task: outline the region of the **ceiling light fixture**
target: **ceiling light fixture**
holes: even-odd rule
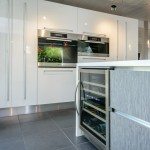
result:
[[[112,11],[116,11],[117,10],[117,6],[115,5],[111,5],[111,9]]]

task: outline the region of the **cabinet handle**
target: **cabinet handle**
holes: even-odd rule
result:
[[[27,14],[27,4],[28,3],[24,2],[23,7],[23,63],[24,75],[23,79],[24,77],[23,82],[24,80],[24,98],[26,101],[26,28]]]
[[[10,55],[11,41],[11,25],[10,27],[11,23],[11,14],[10,16],[11,12],[10,8],[11,4],[10,6],[10,0],[7,0],[8,6],[8,35],[7,33],[8,37],[8,44],[9,42],[6,56],[7,61],[6,65],[7,71],[6,75],[7,77],[6,76],[7,80],[7,95],[6,100],[9,101],[9,100],[10,94],[9,96],[10,90],[9,91],[10,87],[9,89],[10,81]]]
[[[78,110],[76,102],[77,102],[76,97],[77,99],[76,95],[78,90],[79,84],[80,86],[80,81],[79,81],[76,87],[75,92],[75,108],[78,115],[79,117],[80,113],[79,110]],[[80,106],[79,105],[79,107],[80,107]]]
[[[127,33],[128,35],[127,27],[128,29],[127,25],[127,21],[126,24],[126,49],[125,60],[127,60],[127,44],[128,46],[127,41],[127,35],[128,37]]]
[[[101,60],[107,60],[104,58],[84,58],[83,56],[83,59],[90,60],[98,60],[96,59]]]
[[[44,73],[61,73],[66,72],[64,73],[68,72],[69,73],[74,71],[72,70],[44,70]]]
[[[10,101],[10,94],[11,80],[10,82],[12,75],[12,66],[11,68],[12,62],[12,42],[13,26],[12,18],[13,16],[13,8],[11,7],[13,4],[14,3],[10,0],[8,0],[8,44],[7,57],[6,55],[7,59],[7,98],[6,96],[7,101]]]

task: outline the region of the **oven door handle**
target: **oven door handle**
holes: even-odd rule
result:
[[[101,44],[106,44],[104,42],[96,41],[87,40],[84,42],[89,43]]]
[[[73,41],[69,39],[57,38],[45,38],[48,40],[57,41],[61,41],[64,42],[62,41],[67,42],[71,42]]]

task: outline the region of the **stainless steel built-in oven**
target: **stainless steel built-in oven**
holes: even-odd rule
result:
[[[98,37],[94,36],[83,35],[82,40],[79,41],[78,46],[78,55],[81,56],[87,56],[102,57],[109,57],[109,38],[97,36]]]
[[[39,67],[54,66],[59,66],[74,67],[77,62],[77,53],[78,41],[79,35],[71,33],[68,33],[60,32],[45,30],[45,29],[43,30],[38,30],[38,65]]]
[[[80,127],[84,132],[84,133],[90,140],[98,149],[109,150],[109,68],[93,69],[83,68],[81,69],[80,70],[80,118]]]

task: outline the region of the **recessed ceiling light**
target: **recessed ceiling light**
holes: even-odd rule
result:
[[[117,10],[117,6],[115,5],[111,5],[111,9],[112,11],[116,11]]]

